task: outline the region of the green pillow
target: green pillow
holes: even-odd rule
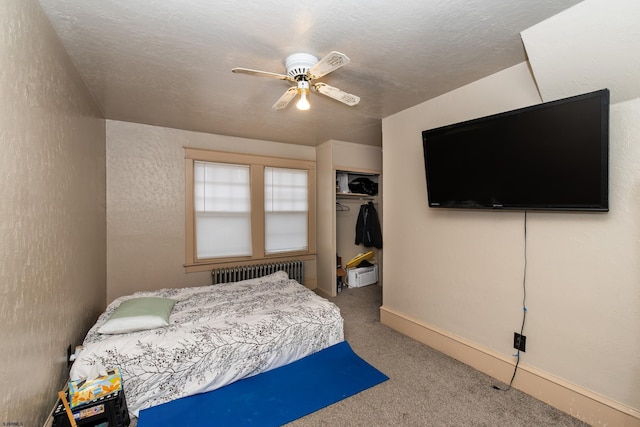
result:
[[[158,297],[141,297],[124,301],[120,305],[111,315],[107,321],[98,330],[99,333],[106,334],[118,334],[158,328],[169,325],[169,317],[172,309],[176,302],[175,300]]]

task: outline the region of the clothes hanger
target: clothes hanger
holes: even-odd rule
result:
[[[339,203],[341,202],[336,202],[336,211],[349,211],[350,209],[350,207],[346,205]]]

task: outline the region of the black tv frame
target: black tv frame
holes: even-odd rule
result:
[[[423,131],[422,136],[429,208],[442,208],[608,212],[609,208],[609,89],[602,90],[548,102]],[[545,200],[544,189],[532,185],[530,176],[555,173],[565,179],[562,183],[575,190],[574,194],[566,194],[566,201],[555,200]],[[566,164],[564,174],[552,169],[559,166],[548,155],[562,152],[565,160],[576,159],[576,164],[599,168],[589,177],[584,173],[584,179],[591,178],[584,200],[573,199],[583,195],[580,185],[572,181],[581,170],[573,170],[571,162]],[[458,187],[459,194],[471,194],[474,187],[478,197],[442,200],[441,192],[437,185],[448,185],[452,188]],[[504,156],[519,154],[518,159],[525,159],[521,152],[511,149],[522,143],[529,144],[529,157],[516,166],[505,164]],[[579,142],[571,132],[577,133],[589,127],[592,146],[582,149]],[[452,149],[451,159],[434,159],[433,147],[429,144],[440,144],[441,152]],[[530,200],[518,200],[514,195],[516,191],[522,191],[524,181],[531,194]],[[554,124],[533,122],[522,125],[523,121],[545,115]],[[483,156],[496,164],[474,165],[474,153],[478,159]],[[547,144],[544,153],[531,143],[536,138],[545,138],[541,145]],[[576,117],[557,118],[552,115],[561,110]],[[583,121],[579,114],[586,106],[589,120]],[[457,183],[460,174],[467,174],[468,182]],[[483,188],[481,183],[491,183],[496,188]],[[470,152],[462,152],[456,144],[463,145]],[[496,150],[492,157],[487,155],[486,150]],[[506,129],[511,139],[507,140],[503,134]],[[474,172],[480,174],[477,179],[471,179]],[[448,175],[451,182],[441,181]],[[579,158],[588,156],[592,157],[587,160]],[[493,130],[499,130],[501,135],[497,135]],[[531,172],[526,177],[522,171]],[[593,142],[597,137],[598,145]],[[598,135],[592,135],[597,129]]]

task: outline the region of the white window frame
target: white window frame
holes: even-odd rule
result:
[[[298,259],[302,260],[315,259],[316,249],[316,167],[315,161],[282,158],[245,154],[215,151],[185,147],[185,268],[187,272],[198,271],[205,271],[215,267],[245,264],[255,264],[280,259]],[[194,189],[194,161],[199,161],[240,165],[250,166],[251,193],[251,219],[252,255],[244,257],[229,257],[198,259],[196,255],[196,236]],[[308,170],[308,250],[281,252],[270,254],[265,254],[264,167],[269,167]]]

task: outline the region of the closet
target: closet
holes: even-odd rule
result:
[[[381,234],[381,228],[377,226],[381,220],[378,214],[379,206],[378,199],[380,174],[376,172],[358,172],[350,170],[336,170],[336,248],[337,254],[342,260],[342,269],[346,268],[347,262],[360,254],[371,251],[374,255],[372,259],[367,260],[369,264],[375,262],[375,268],[367,272],[365,281],[369,283],[374,275],[379,278],[378,253],[382,247]],[[351,277],[345,277],[351,286],[357,285],[352,274]],[[340,283],[337,283],[337,291],[340,291]],[[356,226],[360,219],[360,227]],[[374,226],[377,230],[371,230]]]
[[[372,202],[379,224],[382,229],[382,195],[381,148],[337,141],[329,141],[317,147],[316,157],[317,167],[317,276],[317,289],[328,296],[338,295],[337,256],[341,256],[343,268],[350,259],[361,253],[373,251],[377,269],[378,283],[382,284],[382,250],[372,246],[367,248],[362,244],[356,244],[356,226],[361,206]],[[353,189],[347,184],[355,182],[372,183],[377,187],[377,194],[369,194],[356,185]]]

